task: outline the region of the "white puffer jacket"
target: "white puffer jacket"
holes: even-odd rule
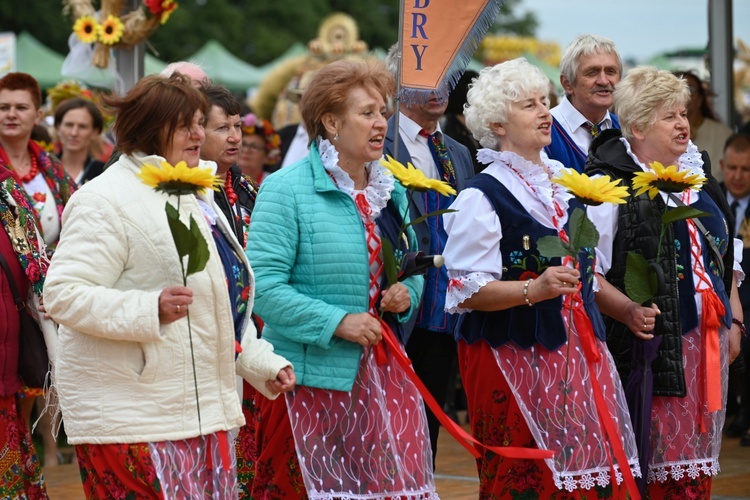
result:
[[[67,436],[72,444],[149,442],[190,438],[200,435],[187,319],[183,318],[166,326],[158,323],[158,296],[165,287],[182,284],[181,270],[165,212],[166,201],[176,205],[176,197],[156,192],[136,176],[144,163],[160,166],[161,156],[123,156],[103,174],[82,187],[69,201],[63,215],[63,227],[60,242],[50,267],[43,295],[48,313],[60,324],[55,378]],[[182,195],[179,210],[184,223],[192,214],[209,246],[210,257],[205,270],[190,276],[186,284],[195,294],[189,311],[203,435],[236,428],[244,423],[236,387],[236,372],[268,397],[265,382],[291,363],[274,353],[271,344],[258,338],[249,313],[253,306],[254,282],[250,271],[250,295],[240,355],[236,362],[233,322],[225,273],[208,226],[194,195]],[[218,208],[218,227],[227,235],[233,234]],[[236,251],[250,268],[240,245],[230,236]],[[211,195],[205,200],[215,207]]]

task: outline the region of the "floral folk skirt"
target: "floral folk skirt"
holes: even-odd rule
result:
[[[0,450],[0,498],[7,499],[46,499],[47,495],[39,459],[34,447],[28,425],[23,420],[18,411],[16,395],[11,395],[0,398]]]
[[[75,446],[85,494],[88,499],[170,499],[179,498],[220,500],[237,498],[236,467],[230,436],[227,432],[218,432],[213,434],[184,440],[147,443],[115,444],[84,444]]]

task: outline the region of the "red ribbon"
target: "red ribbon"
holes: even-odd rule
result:
[[[581,297],[579,283],[579,292],[565,297],[564,308],[571,312],[573,321],[579,337],[589,371],[598,416],[606,438],[610,445],[615,458],[622,472],[626,488],[632,500],[640,500],[640,493],[627,459],[617,427],[611,415],[607,410],[607,404],[604,398],[602,389],[595,374],[595,365],[601,361],[602,357],[596,344],[593,326],[590,319],[584,309],[582,300],[575,299]],[[610,472],[614,498],[618,497],[618,490],[617,477],[613,461],[608,448],[607,450],[610,466]]]
[[[380,355],[383,360],[387,360],[386,345],[388,351],[396,362],[400,365],[411,380],[415,385],[423,399],[433,413],[446,430],[450,433],[453,438],[476,458],[480,458],[481,454],[476,448],[480,447],[507,458],[534,460],[552,458],[555,452],[548,450],[518,447],[500,447],[484,445],[465,431],[449,417],[445,413],[442,408],[435,400],[421,381],[414,371],[409,360],[401,349],[398,341],[390,328],[382,319],[378,318],[381,324],[383,341],[374,346],[376,361]]]
[[[701,325],[703,378],[706,382],[705,399],[709,412],[714,412],[722,409],[721,370],[720,356],[719,331],[721,320],[725,313],[725,307],[713,289],[708,289],[701,292],[702,302],[702,321]],[[701,417],[701,427],[704,431],[704,421]]]

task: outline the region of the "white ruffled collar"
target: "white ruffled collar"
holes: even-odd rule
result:
[[[701,153],[691,140],[686,150],[677,160],[677,167],[678,171],[688,171],[690,175],[696,175],[701,177],[705,177]],[[632,150],[630,143],[623,136],[620,139],[626,149],[628,155],[645,171],[653,171],[650,167],[641,162]],[[691,190],[695,192],[699,192],[701,187]],[[670,165],[663,165],[666,167]]]
[[[354,199],[359,193],[363,193],[370,207],[369,221],[375,221],[387,204],[395,185],[395,179],[385,168],[381,166],[378,160],[368,163],[365,167],[368,174],[368,185],[362,190],[356,190],[352,179],[338,164],[338,150],[326,139],[319,138],[317,144],[322,164],[327,172],[331,177],[339,190],[347,194]],[[360,213],[360,216],[364,219],[365,215]]]
[[[483,163],[500,163],[504,165],[520,178],[525,189],[543,204],[550,215],[551,220],[558,222],[557,229],[561,229],[567,221],[568,202],[573,196],[562,186],[550,180],[561,175],[564,168],[560,162],[551,159],[543,160],[544,166],[536,164],[510,151],[497,151],[485,148],[477,151],[477,159]],[[555,208],[555,201],[562,210],[563,216],[558,218]]]

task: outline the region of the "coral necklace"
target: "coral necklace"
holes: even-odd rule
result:
[[[227,171],[226,176],[224,188],[225,192],[230,205],[230,209],[237,201],[238,197],[233,188],[232,175],[231,171]]]
[[[22,176],[20,176],[13,167],[9,165],[11,171],[14,178],[19,184],[23,183],[27,183],[34,179],[38,175],[39,171],[38,161],[35,155],[30,150],[29,155],[30,159],[31,167],[28,173]]]

